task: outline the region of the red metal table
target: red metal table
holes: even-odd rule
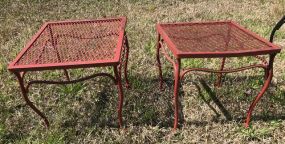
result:
[[[122,114],[123,95],[121,75],[121,69],[124,68],[124,75],[127,88],[128,86],[127,71],[127,67],[129,48],[127,37],[125,33],[126,17],[115,18],[92,20],[84,20],[66,21],[48,22],[43,24],[43,25],[26,46],[9,66],[8,69],[15,74],[18,79],[24,100],[44,121],[46,126],[48,127],[49,123],[45,115],[35,107],[28,97],[28,90],[30,85],[39,83],[52,84],[69,84],[85,80],[99,76],[103,76],[111,78],[118,87],[119,102],[118,103],[118,116],[119,126],[122,126]],[[63,69],[65,75],[67,80],[63,81],[58,81],[36,80],[30,81],[25,85],[24,77],[27,72],[32,71],[53,70],[56,69]],[[113,67],[114,75],[106,73],[99,73],[75,80],[70,80],[67,69],[76,68],[101,67],[107,66]]]
[[[157,40],[157,61],[159,70],[160,86],[161,89],[163,81],[160,58],[160,49],[168,61],[172,63],[174,68],[174,110],[175,113],[174,118],[174,129],[176,129],[178,124],[178,101],[179,81],[183,78],[186,73],[193,71],[198,71],[218,73],[218,77],[216,85],[220,87],[221,81],[221,77],[223,73],[228,73],[240,71],[253,68],[263,68],[265,72],[265,82],[260,92],[251,104],[248,110],[245,125],[247,128],[249,125],[250,119],[253,109],[268,87],[271,81],[273,74],[273,63],[275,55],[280,52],[280,48],[243,27],[232,21],[214,21],[212,22],[196,22],[174,23],[157,24],[157,31],[158,35]],[[203,68],[186,68],[181,70],[181,59],[185,58],[222,58],[222,63],[220,69],[218,70]],[[251,65],[235,69],[224,69],[226,57],[239,57],[241,56],[254,56],[260,60],[261,60],[261,64]],[[262,57],[259,55],[269,55],[269,61],[268,61]],[[171,57],[166,50],[165,47],[168,47],[174,58]],[[167,44],[164,48],[162,44]]]

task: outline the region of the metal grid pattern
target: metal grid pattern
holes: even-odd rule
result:
[[[210,52],[231,52],[248,51],[261,50],[265,49],[268,50],[272,46],[238,27],[230,21],[227,22],[212,22],[206,23],[208,22],[192,23],[160,24],[161,27],[164,33],[168,36],[170,40],[180,52],[193,52],[193,53],[197,52],[201,53],[206,52],[206,53]]]
[[[107,20],[82,21],[77,21],[52,23],[48,23],[40,35],[33,41],[31,46],[27,49],[21,57],[15,64],[15,66],[22,65],[54,64],[55,63],[77,62],[92,61],[106,61],[115,59],[116,48],[118,44],[120,30],[122,30],[122,26],[121,19],[113,19]]]

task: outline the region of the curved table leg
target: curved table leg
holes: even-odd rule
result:
[[[178,125],[178,118],[179,114],[178,109],[179,109],[178,98],[180,77],[180,66],[181,62],[180,59],[177,59],[177,62],[175,63],[174,72],[174,79],[175,77],[174,86],[174,112],[175,112],[174,119],[174,125],[173,130],[176,130]]]
[[[27,105],[29,105],[40,117],[44,120],[45,124],[45,125],[48,129],[49,125],[49,122],[46,116],[38,109],[37,109],[29,99],[27,95],[27,92],[24,85],[24,81],[22,75],[21,77],[20,73],[15,73],[15,74],[18,79],[22,93],[23,96],[25,101],[26,101]]]
[[[250,126],[249,125],[252,113],[256,105],[259,101],[269,86],[273,76],[273,63],[275,55],[276,54],[274,54],[270,55],[270,57],[269,63],[266,73],[266,79],[264,84],[259,94],[256,96],[254,100],[251,104],[249,108],[247,113],[247,117],[245,122],[245,126],[246,128]]]
[[[121,69],[116,66],[114,66],[114,72],[116,80],[116,84],[118,88],[118,95],[119,99],[118,104],[118,119],[120,129],[122,126],[122,110],[124,96],[123,98],[123,92],[121,80],[121,76],[118,69]]]
[[[159,75],[160,85],[160,89],[162,89],[163,81],[162,72],[160,58],[160,50],[161,46],[160,41],[160,36],[158,33],[157,40],[157,53],[156,51],[157,64],[159,71]]]
[[[125,55],[124,70],[124,75],[126,83],[126,88],[130,88],[130,86],[128,78],[127,66],[128,62],[129,52],[129,45],[127,36],[125,36],[125,44],[126,48]]]
[[[215,86],[220,87],[221,87],[222,75],[224,74],[220,73],[216,75],[218,76]],[[222,58],[222,63],[220,69],[220,71],[223,71],[226,58],[224,58],[226,57]]]

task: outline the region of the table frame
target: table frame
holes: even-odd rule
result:
[[[232,23],[251,35],[273,47],[276,49],[270,50],[252,52],[246,53],[248,52],[242,53],[214,53],[214,55],[209,53],[195,53],[194,56],[190,54],[192,53],[186,54],[180,53],[176,51],[178,49],[173,49],[174,45],[166,34],[162,30],[160,24],[157,24],[157,39],[156,56],[157,64],[159,72],[160,90],[163,86],[163,80],[161,64],[160,57],[161,52],[166,59],[166,60],[170,62],[173,66],[174,80],[174,95],[173,99],[174,111],[174,121],[173,130],[176,130],[178,126],[179,105],[178,101],[179,101],[178,97],[180,81],[184,78],[185,74],[194,71],[206,72],[213,73],[217,73],[217,80],[214,86],[221,86],[221,79],[223,74],[237,72],[255,68],[262,68],[264,71],[264,83],[260,91],[253,101],[248,109],[246,118],[245,123],[245,128],[249,127],[249,125],[252,113],[256,105],[259,101],[269,86],[273,76],[273,65],[274,59],[276,55],[281,49],[271,43],[267,42],[266,40],[238,25],[230,21]],[[181,59],[186,58],[204,58],[222,58],[221,66],[219,70],[210,69],[206,68],[188,68],[181,70]],[[233,57],[244,56],[254,56],[261,61],[261,64],[256,64],[242,67],[234,69],[224,69],[224,65],[227,57]],[[163,43],[166,43],[168,48],[169,48],[174,56],[174,59],[172,59],[163,46]],[[265,54],[269,55],[269,61],[259,56],[261,54],[265,55]]]
[[[117,109],[118,115],[118,121],[119,127],[123,126],[122,114],[122,110],[124,95],[123,97],[122,78],[122,67],[124,72],[125,84],[126,88],[130,88],[128,77],[128,73],[127,69],[129,53],[129,44],[127,36],[125,30],[121,30],[119,37],[122,40],[117,47],[120,49],[119,53],[116,53],[116,60],[110,62],[104,61],[98,63],[90,62],[71,63],[67,64],[63,63],[48,65],[50,64],[43,64],[38,67],[33,65],[29,66],[13,66],[21,56],[29,47],[32,43],[40,34],[47,25],[48,23],[77,22],[75,21],[62,21],[60,22],[49,22],[43,25],[39,32],[34,36],[30,42],[22,51],[14,61],[9,65],[8,69],[17,77],[23,97],[27,105],[37,114],[42,118],[46,127],[48,128],[50,124],[47,118],[44,113],[39,110],[30,100],[28,96],[29,87],[34,84],[58,84],[60,85],[76,83],[97,77],[108,77],[117,85],[118,93],[118,105]],[[26,83],[25,83],[24,79],[26,74],[30,71],[54,70],[55,69],[62,69],[66,78],[66,81],[60,81],[38,80],[32,80]],[[114,75],[107,73],[98,73],[74,80],[71,80],[68,73],[67,69],[82,68],[90,68],[93,67],[113,67]],[[122,18],[123,27],[125,27],[126,19],[127,18],[123,17]],[[82,21],[90,21],[88,20],[79,20]]]

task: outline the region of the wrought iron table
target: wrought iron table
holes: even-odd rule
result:
[[[69,84],[85,80],[99,76],[103,76],[111,78],[115,83],[117,85],[119,98],[118,107],[118,116],[119,126],[122,127],[122,115],[123,95],[121,75],[121,69],[124,68],[124,75],[127,88],[129,84],[127,77],[127,67],[129,48],[127,37],[125,33],[126,17],[115,18],[92,20],[86,20],[64,21],[50,22],[44,23],[40,29],[33,37],[23,50],[19,54],[14,61],[9,64],[8,69],[15,74],[19,82],[23,97],[27,104],[44,120],[46,127],[48,127],[49,123],[45,115],[37,108],[33,104],[28,97],[28,90],[30,85],[39,83],[52,84]],[[56,69],[63,69],[65,75],[67,80],[63,81],[58,81],[36,80],[30,81],[25,85],[24,77],[27,72],[32,71],[53,70]],[[113,67],[114,75],[106,73],[98,73],[80,79],[72,80],[69,78],[68,69],[75,68],[104,67],[102,66],[108,66]]]
[[[261,90],[249,107],[245,124],[245,128],[249,126],[250,118],[253,110],[255,106],[267,89],[271,81],[273,74],[273,63],[275,55],[280,52],[280,48],[243,27],[232,21],[213,21],[211,22],[196,22],[174,23],[157,24],[156,28],[158,33],[157,42],[157,62],[159,70],[160,88],[162,88],[163,81],[160,58],[160,49],[168,61],[171,62],[174,68],[174,114],[174,129],[176,129],[178,124],[178,93],[180,80],[184,77],[186,73],[193,71],[198,71],[216,73],[218,74],[217,82],[216,85],[220,87],[222,74],[240,71],[253,68],[263,68],[265,72],[265,82]],[[221,68],[218,70],[203,68],[191,68],[181,69],[181,60],[186,58],[222,58]],[[235,69],[224,69],[226,57],[239,57],[242,56],[254,56],[261,61],[261,64],[251,65]],[[269,61],[262,57],[259,55],[269,55]],[[169,53],[174,56],[171,57]]]

